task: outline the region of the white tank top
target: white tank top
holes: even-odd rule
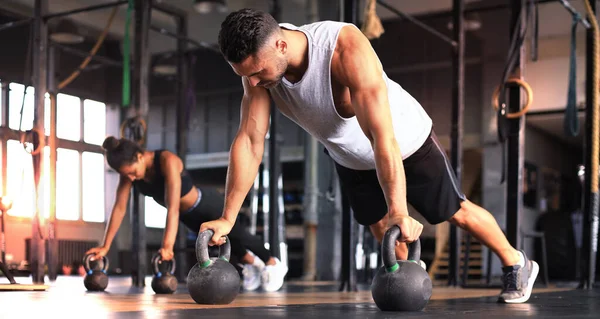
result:
[[[283,28],[302,31],[308,38],[308,68],[300,81],[292,83],[283,78],[279,85],[269,90],[274,101],[281,112],[321,142],[335,161],[339,164],[348,168],[359,170],[375,169],[374,153],[370,142],[360,127],[356,117],[344,118],[337,113],[334,102],[331,85],[331,62],[341,28],[352,24],[333,21],[322,21],[298,27],[285,23],[279,25]],[[388,78],[384,71],[383,78],[387,85],[390,106],[395,134],[403,159],[407,158],[419,149],[426,140],[432,130],[432,120],[418,102],[398,84]]]

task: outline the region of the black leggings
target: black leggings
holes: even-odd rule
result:
[[[191,231],[198,232],[202,223],[218,219],[222,216],[224,205],[224,196],[215,189],[209,188],[200,188],[201,192],[201,199],[199,204],[191,211],[180,214],[180,219]],[[228,235],[231,247],[231,254],[240,260],[245,256],[248,250],[252,251],[255,255],[266,263],[270,259],[271,254],[264,246],[263,240],[258,236],[250,234],[238,219]]]

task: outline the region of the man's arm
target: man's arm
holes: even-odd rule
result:
[[[162,249],[167,251],[161,252],[163,259],[168,260],[172,257],[172,253],[177,233],[179,221],[179,213],[181,186],[181,173],[183,169],[183,162],[179,157],[169,152],[165,152],[161,154],[160,164],[165,178],[165,202],[167,209],[167,217],[165,231],[163,236]]]
[[[253,184],[263,157],[265,138],[269,128],[270,104],[270,99],[266,89],[259,87],[252,87],[246,78],[242,77],[244,92],[241,105],[241,112],[240,125],[231,147],[226,181],[224,210],[221,220],[202,224],[201,231],[212,228],[215,232],[211,244],[223,244],[222,236],[228,234],[235,222],[240,209],[250,189]],[[227,228],[221,231],[225,221]]]
[[[400,227],[402,236],[399,241],[412,242],[419,237],[423,229],[423,225],[408,215],[405,174],[401,152],[395,136],[387,92],[387,87],[383,77],[383,68],[369,42],[363,34],[355,27],[349,26],[343,28],[338,39],[338,48],[332,62],[332,72],[334,79],[349,88],[353,109],[361,128],[372,144],[375,158],[377,175],[388,205],[388,226],[396,225]]]
[[[259,87],[252,87],[249,83],[247,79],[243,76],[242,81],[244,89],[244,94],[241,105],[241,114],[240,125],[231,147],[226,183],[225,205],[223,217],[232,224],[236,221],[237,215],[256,177],[264,152],[265,139],[269,128],[270,106],[270,100],[266,89]]]
[[[389,208],[390,215],[399,214],[408,215],[404,169],[400,150],[396,140],[392,122],[386,84],[383,78],[383,68],[369,42],[358,29],[349,26],[343,28],[338,39],[338,48],[332,64],[333,75],[337,81],[349,88],[354,111],[361,128],[371,143],[374,151],[377,174]]]

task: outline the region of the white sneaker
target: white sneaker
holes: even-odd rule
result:
[[[244,264],[242,272],[243,278],[243,282],[242,286],[245,291],[253,291],[259,288],[261,284],[261,272],[259,268],[253,265],[249,264]]]
[[[269,292],[273,292],[279,290],[282,286],[284,282],[284,278],[288,271],[288,267],[283,264],[279,259],[275,258],[276,264],[274,265],[266,265],[262,272],[262,286],[265,291]]]

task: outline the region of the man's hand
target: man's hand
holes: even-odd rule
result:
[[[423,229],[423,225],[419,222],[413,218],[407,215],[395,214],[394,215],[390,214],[389,216],[387,228],[388,229],[393,226],[398,225],[401,231],[401,237],[397,239],[397,242],[405,242],[410,243],[415,241],[419,238],[421,234]]]
[[[209,243],[210,246],[215,245],[219,246],[225,243],[225,238],[224,236],[228,235],[232,228],[233,224],[224,218],[219,218],[219,219],[208,222],[202,224],[200,228],[200,232],[210,229],[214,231],[214,235]]]
[[[168,261],[172,259],[173,259],[174,255],[173,248],[166,247],[162,247],[164,248],[159,249],[159,254],[161,255],[161,259],[164,261]]]
[[[91,257],[91,261],[95,260],[100,259],[105,256],[106,256],[109,250],[109,248],[103,247],[94,247],[96,248],[92,248],[87,251],[86,251],[85,255],[91,254],[95,254]]]

